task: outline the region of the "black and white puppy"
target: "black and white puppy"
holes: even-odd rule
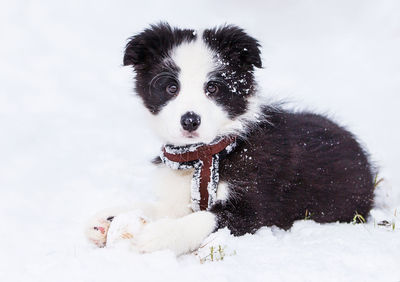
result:
[[[154,128],[165,143],[180,148],[210,144],[226,137],[233,138],[235,145],[227,152],[218,156],[217,173],[212,174],[215,188],[214,199],[209,194],[208,207],[199,210],[194,208],[193,183],[196,166],[176,170],[162,162],[162,157],[156,160],[158,170],[155,174],[159,199],[156,204],[136,204],[130,209],[139,209],[149,219],[136,234],[128,237],[140,252],[149,252],[164,249],[172,249],[178,255],[198,248],[206,237],[219,228],[228,227],[234,235],[253,233],[263,226],[275,226],[285,229],[290,228],[294,221],[308,217],[320,223],[351,221],[356,213],[367,216],[373,203],[373,171],[366,154],[351,133],[324,117],[311,113],[292,113],[264,104],[258,93],[253,70],[262,67],[259,42],[238,27],[229,25],[197,32],[193,30],[173,28],[163,23],[151,27],[132,37],[127,45],[123,63],[127,66],[132,66],[136,74],[136,91],[149,111]],[[114,217],[125,209],[103,211],[92,219],[87,228],[87,234],[90,240],[103,247],[106,243],[108,226]]]

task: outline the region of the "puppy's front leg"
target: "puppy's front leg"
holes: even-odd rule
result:
[[[183,254],[194,250],[198,248],[207,236],[211,234],[216,229],[216,218],[213,213],[205,211],[202,211],[193,213],[180,218],[165,218],[145,225],[142,231],[134,241],[136,248],[141,252],[150,252],[167,249],[172,250],[177,255]]]

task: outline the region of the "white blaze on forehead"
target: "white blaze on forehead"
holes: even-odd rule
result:
[[[209,74],[217,69],[217,65],[214,58],[214,54],[202,40],[198,38],[196,41],[188,43],[184,43],[176,47],[171,53],[171,58],[180,69],[179,74],[180,88],[180,93],[184,95],[193,95],[200,90],[203,92],[205,84],[209,78]]]

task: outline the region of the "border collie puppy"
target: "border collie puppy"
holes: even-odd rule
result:
[[[197,32],[191,29],[172,28],[166,23],[154,25],[131,38],[126,47],[123,65],[132,66],[136,74],[135,89],[150,113],[152,125],[165,144],[154,162],[158,169],[154,175],[159,200],[155,203],[133,205],[130,209],[140,211],[137,219],[141,226],[127,235],[121,230],[121,237],[129,239],[138,251],[145,253],[168,248],[178,254],[196,250],[208,235],[220,228],[226,227],[235,235],[253,233],[263,226],[275,226],[285,229],[290,228],[294,221],[310,216],[312,220],[322,223],[335,222],[351,222],[356,212],[367,217],[373,202],[373,170],[364,151],[351,133],[323,116],[310,113],[293,113],[263,103],[258,93],[254,75],[255,68],[262,68],[259,42],[239,27],[228,25]],[[101,212],[92,218],[86,230],[88,238],[99,246],[107,245],[107,234],[120,214],[129,211],[121,208]]]

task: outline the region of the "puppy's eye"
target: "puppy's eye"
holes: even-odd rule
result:
[[[172,83],[173,84],[170,84],[166,87],[166,91],[168,94],[173,95],[177,94],[178,90],[178,86],[176,84]]]
[[[217,85],[214,83],[208,83],[206,87],[206,90],[207,94],[215,94],[217,93],[219,89]]]

